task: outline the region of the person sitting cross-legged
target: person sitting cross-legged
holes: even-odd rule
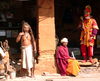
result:
[[[78,75],[79,70],[80,72],[80,67],[78,61],[75,59],[69,56],[69,53],[67,45],[68,43],[68,39],[67,38],[63,38],[61,41],[61,45],[57,48],[56,53],[56,63],[59,71],[62,77],[63,76],[70,75],[74,75],[74,76]]]

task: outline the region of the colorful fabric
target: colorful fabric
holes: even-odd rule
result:
[[[81,40],[81,44],[83,44],[87,46],[87,47],[90,46],[94,46],[94,42],[89,40],[94,39],[96,39],[96,36],[92,36],[93,29],[97,29],[98,30],[99,29],[95,19],[91,18],[89,19],[85,19],[82,24],[83,31],[82,29],[80,40]]]
[[[74,59],[68,59],[68,65],[66,71],[67,75],[74,75],[74,76],[78,75],[78,74],[80,71],[80,67],[78,61]]]
[[[33,58],[33,54],[32,45],[28,45],[30,46],[25,47],[27,46],[22,46],[22,68],[29,69],[33,67],[33,63],[34,59]]]

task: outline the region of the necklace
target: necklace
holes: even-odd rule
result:
[[[28,38],[29,34],[27,33],[25,33],[25,37]]]

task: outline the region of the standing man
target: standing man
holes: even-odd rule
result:
[[[93,54],[93,50],[94,42],[95,41],[98,29],[99,29],[96,21],[94,18],[92,18],[90,14],[91,14],[91,7],[92,6],[88,5],[85,7],[84,14],[84,18],[82,20],[81,24],[79,26],[81,29],[81,34],[80,38],[81,42],[81,49],[82,55],[84,58],[85,59],[81,62],[86,62],[89,57],[89,60],[92,64],[93,62],[92,58]]]
[[[33,76],[33,72],[34,68],[33,70],[34,66],[34,54],[36,51],[36,45],[34,37],[32,30],[30,26],[27,22],[23,22],[22,25],[22,32],[20,32],[16,40],[16,42],[19,42],[21,39],[21,46],[22,56],[21,54],[22,58],[22,68],[27,70],[27,72],[28,76],[32,77]]]

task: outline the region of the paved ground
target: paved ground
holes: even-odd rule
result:
[[[43,76],[39,75],[35,75],[35,78],[23,77],[18,77],[14,79],[10,79],[6,80],[2,79],[4,80],[1,79],[0,81],[100,81],[100,73],[91,73],[93,74],[88,73],[90,74],[83,73],[79,74],[79,75],[75,77],[71,76],[67,76],[53,75],[49,75]]]
[[[81,71],[78,76],[74,77],[75,76],[61,76],[58,74],[52,74],[46,73],[46,75],[42,76],[44,75],[35,75],[35,77],[34,78],[26,77],[17,77],[13,79],[0,79],[0,81],[100,81],[100,66],[97,70],[97,67],[81,67]]]

